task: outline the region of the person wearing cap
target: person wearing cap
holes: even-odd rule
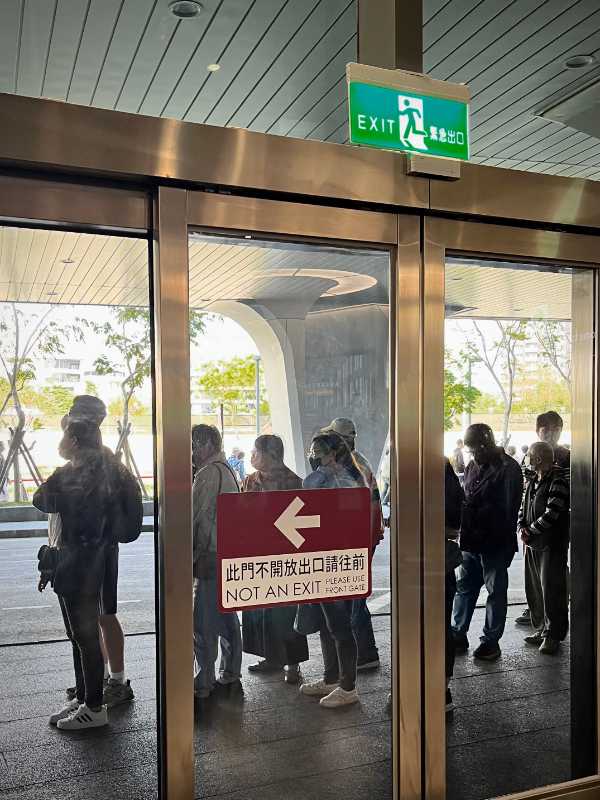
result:
[[[99,622],[101,634],[101,643],[104,659],[104,703],[108,708],[133,701],[134,695],[129,680],[125,678],[124,649],[125,641],[123,630],[117,615],[119,548],[118,542],[106,547],[104,576],[100,593],[100,609]],[[75,397],[67,416],[67,421],[78,420],[92,424],[99,429],[107,414],[106,404],[99,398],[91,395],[80,395]],[[110,449],[103,447],[104,453],[112,459],[116,458]],[[67,689],[67,696],[74,695],[74,689]],[[56,535],[55,528],[57,521],[52,522],[53,535]]]
[[[332,710],[359,702],[356,686],[358,652],[356,631],[352,623],[355,601],[346,599],[313,604],[306,604],[298,606],[295,624],[296,631],[304,635],[319,632],[323,659],[324,670],[322,679],[304,682],[300,685],[300,693],[309,697],[319,697],[321,706]],[[303,481],[303,489],[365,488],[365,481],[342,437],[334,432],[320,433],[313,437],[309,454],[309,462],[313,471]]]
[[[372,468],[367,458],[360,452],[356,450],[356,427],[354,421],[349,418],[340,417],[335,419],[322,431],[325,433],[334,432],[343,439],[364,479],[366,486],[371,490],[371,549],[373,554],[377,545],[383,538],[383,518],[381,506],[381,498],[378,485]],[[367,604],[367,597],[353,601],[352,625],[356,636],[358,648],[358,671],[364,671],[376,669],[380,666],[379,654],[374,635],[370,613]]]

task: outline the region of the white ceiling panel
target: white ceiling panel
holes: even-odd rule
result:
[[[347,142],[345,64],[356,59],[357,0],[202,0],[203,10],[196,19],[179,20],[170,13],[167,0],[0,0],[0,90],[120,110],[238,127],[296,137]],[[472,92],[473,161],[512,168],[596,178],[600,172],[600,139],[536,116],[537,112],[556,91],[576,90],[586,75],[600,73],[597,64],[579,71],[566,69],[565,60],[576,54],[595,55],[600,62],[600,0],[424,0],[424,69],[435,77],[469,84]],[[217,63],[221,69],[209,73],[207,65]]]

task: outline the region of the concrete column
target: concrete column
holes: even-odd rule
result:
[[[416,72],[423,72],[423,0],[358,0],[358,61],[368,65],[392,69],[403,69]]]

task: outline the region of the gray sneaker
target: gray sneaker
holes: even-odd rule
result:
[[[134,699],[134,693],[130,685],[129,679],[124,684],[110,678],[104,691],[103,698],[103,703],[108,708],[112,708],[118,705],[130,702]]]

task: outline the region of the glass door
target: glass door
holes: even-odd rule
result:
[[[426,771],[429,796],[475,800],[546,788],[597,775],[597,538],[595,464],[597,279],[593,240],[586,237],[427,220],[425,258],[424,506]]]
[[[392,798],[405,786],[415,797],[420,789],[418,612],[419,576],[401,583],[398,576],[418,551],[418,442],[414,383],[407,381],[418,365],[418,314],[411,316],[410,305],[418,288],[418,221],[402,219],[400,242],[396,216],[197,193],[188,194],[189,319],[188,323],[190,416],[187,453],[193,453],[189,481],[192,523],[194,678],[187,702],[194,710],[195,795],[229,796],[234,788],[246,797],[336,796],[360,786],[370,794]],[[414,490],[400,498],[397,489],[398,475],[405,472]],[[398,463],[398,427],[403,434],[403,463]],[[416,522],[398,535],[400,518]],[[415,612],[410,618],[396,613],[400,605]],[[397,333],[398,314],[406,321],[401,337]]]
[[[153,407],[152,311],[150,301],[149,199],[145,193],[0,176],[0,575],[0,635],[2,790],[8,796],[65,798],[77,795],[127,797],[142,787],[148,797],[158,797],[157,638],[155,587],[155,449]]]

